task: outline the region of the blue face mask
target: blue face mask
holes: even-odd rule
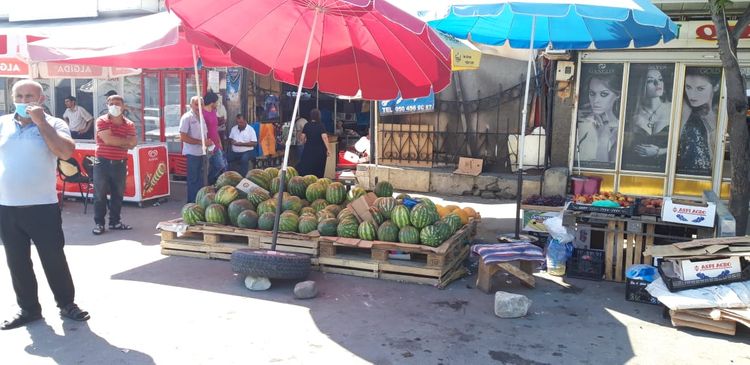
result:
[[[29,116],[27,112],[27,108],[28,104],[26,103],[14,103],[15,107],[15,113],[22,118],[29,118]]]

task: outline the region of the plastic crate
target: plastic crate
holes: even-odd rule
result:
[[[583,204],[575,203],[570,204],[569,209],[575,211],[579,211],[593,213],[608,214],[622,216],[632,216],[636,214],[637,209],[636,209],[639,202],[634,202],[631,206],[627,207],[621,207],[617,208],[611,207],[605,207],[595,206],[587,204]]]
[[[674,292],[683,290],[700,288],[710,286],[726,284],[742,281],[750,280],[750,265],[743,263],[743,270],[740,272],[731,274],[725,277],[719,278],[712,278],[692,280],[682,280],[675,278],[666,275],[662,269],[662,266],[667,262],[661,262],[658,267],[658,270],[665,284],[670,292]]]
[[[572,256],[568,260],[566,264],[566,276],[568,277],[599,281],[603,279],[604,271],[604,250],[574,248]]]
[[[649,282],[643,280],[631,279],[628,278],[626,281],[626,292],[625,299],[628,301],[657,305],[660,305],[659,301],[655,297],[651,296],[646,289],[649,284]]]

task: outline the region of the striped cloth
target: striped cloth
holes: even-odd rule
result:
[[[519,260],[530,261],[545,261],[545,256],[542,249],[530,243],[524,242],[518,243],[477,244],[472,246],[472,252],[481,256],[484,263],[506,262]]]

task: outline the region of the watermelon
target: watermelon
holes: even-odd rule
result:
[[[192,225],[196,224],[200,221],[204,221],[205,217],[204,216],[204,209],[200,205],[193,203],[185,204],[181,210],[181,215],[185,224]]]
[[[271,196],[266,192],[260,189],[255,188],[251,191],[249,195],[248,193],[247,199],[257,207],[259,205],[264,201],[271,199]]]
[[[380,210],[380,209],[375,206],[371,206],[368,210],[372,217],[375,224],[378,225],[382,224],[385,220],[385,218]]]
[[[330,204],[334,204],[338,205],[344,202],[346,198],[346,189],[343,183],[335,182],[330,184],[326,190],[326,194],[325,198]]]
[[[419,244],[420,238],[420,231],[413,226],[409,225],[403,227],[399,230],[398,241],[402,243]]]
[[[261,216],[265,213],[270,212],[275,214],[276,210],[276,200],[274,199],[268,199],[257,206],[257,213]]]
[[[212,203],[205,210],[205,215],[206,221],[210,223],[225,224],[227,223],[226,209],[224,205],[216,203]]]
[[[411,224],[409,218],[410,214],[409,209],[402,205],[397,205],[393,210],[391,214],[391,219],[400,229]]]
[[[340,221],[337,227],[337,234],[339,237],[354,238],[358,238],[358,232],[359,224],[355,222],[349,221]]]
[[[321,210],[316,213],[316,217],[318,218],[318,221],[323,221],[321,220],[332,218],[336,218],[336,215],[331,212],[327,210],[323,209],[324,210]]]
[[[372,241],[377,239],[375,226],[372,222],[366,221],[359,224],[358,229],[358,235],[360,239]]]
[[[318,220],[313,216],[304,215],[299,218],[298,229],[300,233],[306,234],[316,230],[318,225]]]
[[[216,193],[216,188],[213,186],[209,185],[201,188],[197,193],[195,198],[195,202],[198,203],[202,200],[205,195],[209,193]]]
[[[463,225],[461,219],[458,214],[454,213],[450,213],[443,218],[443,221],[450,225],[452,231],[451,234],[454,233],[459,230],[462,226]]]
[[[298,176],[294,176],[289,180],[288,189],[285,189],[291,194],[298,197],[302,198],[306,198],[306,190],[308,185],[302,177]]]
[[[246,178],[260,187],[266,190],[268,190],[270,186],[270,182],[272,178],[270,175],[263,170],[259,169],[253,169],[246,174]]]
[[[217,179],[215,186],[220,189],[221,187],[228,186],[234,187],[239,184],[244,177],[235,171],[226,171],[220,175]]]
[[[258,215],[255,211],[251,210],[245,210],[240,213],[237,218],[237,226],[243,228],[255,229],[258,225],[258,219],[259,219]]]
[[[286,172],[287,179],[289,179],[291,178],[299,175],[297,171],[294,167],[290,166],[288,166]]]
[[[392,197],[393,195],[393,187],[389,182],[385,181],[381,181],[376,184],[374,191],[375,195],[379,197]]]
[[[257,227],[262,230],[271,231],[273,230],[275,218],[275,213],[271,212],[266,212],[262,214],[261,214],[258,220]]]
[[[341,206],[332,204],[328,204],[324,209],[325,209],[332,212],[334,215],[338,216],[342,209]]]
[[[249,200],[245,199],[237,199],[229,204],[227,211],[228,216],[230,221],[233,226],[238,226],[238,217],[240,213],[246,210],[255,210],[255,208]]]
[[[279,174],[279,169],[275,167],[269,167],[264,170],[264,171],[271,179],[278,176]]]
[[[397,195],[396,199],[398,200],[411,199],[410,195],[409,195],[405,193],[400,193],[402,194]]]
[[[345,209],[341,209],[337,215],[337,219],[341,219],[344,217],[351,216],[355,216],[355,215],[351,208],[343,208]]]
[[[232,202],[238,199],[239,195],[239,191],[233,186],[222,186],[217,192],[215,196],[215,202],[223,205],[228,206]]]
[[[391,214],[393,210],[396,206],[396,200],[391,197],[383,197],[376,199],[374,205],[379,208],[379,209],[385,218],[391,218]]]
[[[304,180],[308,186],[317,182],[318,180],[317,176],[313,175],[307,175],[303,177]]]
[[[206,193],[198,203],[204,210],[210,205],[214,203],[215,203],[215,198],[216,194],[214,193]]]
[[[299,212],[302,208],[302,203],[300,198],[296,196],[291,196],[287,197],[286,194],[283,200],[282,207],[283,210],[291,210],[295,212]]]
[[[367,191],[361,187],[357,186],[351,189],[347,194],[347,201],[350,202],[355,200],[358,198],[367,194]]]
[[[326,190],[333,181],[331,179],[327,178],[319,178],[317,182],[321,184]]]
[[[288,232],[297,232],[298,228],[299,220],[298,216],[292,212],[286,212],[281,214],[279,222],[279,231]]]
[[[308,201],[314,201],[325,198],[326,190],[323,184],[317,183],[313,183],[306,188],[305,196]]]
[[[311,205],[312,208],[317,212],[324,209],[328,204],[328,202],[326,200],[322,199],[318,199],[314,201],[313,201]]]
[[[378,228],[377,233],[378,239],[382,241],[394,242],[398,242],[399,229],[392,221],[388,220],[382,223]]]
[[[310,214],[315,215],[316,211],[311,207],[307,206],[309,207],[303,207],[300,211],[300,213],[301,215],[306,214]]]
[[[336,236],[338,224],[338,220],[334,218],[328,218],[319,222],[317,229],[321,236]]]
[[[360,222],[359,221],[355,216],[345,216],[338,220],[340,224],[345,222],[348,223],[359,225]]]
[[[420,240],[422,244],[432,247],[437,247],[441,245],[443,241],[440,238],[441,235],[439,231],[441,227],[437,227],[434,225],[429,225],[425,227],[420,231]]]
[[[268,189],[271,194],[275,194],[278,193],[280,186],[280,178],[278,177],[273,177],[270,182],[269,189]]]
[[[300,199],[300,202],[303,208],[305,207],[309,207],[310,206],[310,202],[308,200],[304,199]]]
[[[441,221],[437,221],[432,225],[436,227],[438,234],[439,240],[442,242],[449,238],[451,235],[451,228],[449,224],[445,222]]]
[[[424,205],[434,211],[437,211],[437,208],[434,202],[427,198],[421,198],[419,201],[419,203]]]
[[[431,224],[436,220],[434,215],[430,208],[420,203],[413,207],[410,213],[410,221],[413,226],[419,229],[421,229]]]

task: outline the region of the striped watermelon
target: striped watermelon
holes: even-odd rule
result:
[[[257,207],[259,205],[264,201],[271,199],[271,196],[266,192],[260,189],[255,188],[257,189],[254,189],[248,194],[247,199]]]
[[[318,220],[314,216],[304,215],[299,218],[298,229],[300,233],[306,234],[316,230],[318,225]]]
[[[445,241],[447,239],[451,236],[451,228],[449,224],[445,222],[441,221],[438,221],[433,224],[437,229],[438,237],[441,242]]]
[[[239,191],[233,186],[222,186],[217,192],[215,196],[215,202],[223,205],[227,206],[233,201],[238,199],[239,195]]]
[[[225,186],[230,186],[234,187],[239,184],[244,177],[235,171],[226,171],[220,175],[217,179],[215,186],[218,188]]]
[[[378,197],[392,197],[393,195],[393,187],[389,182],[385,181],[381,181],[377,183],[375,187],[374,192]]]
[[[359,221],[356,217],[352,216],[346,216],[339,219],[339,224],[344,223],[355,224],[358,226],[360,222]]]
[[[463,225],[461,219],[458,214],[452,213],[450,213],[443,218],[443,221],[447,223],[451,228],[452,231],[451,234],[454,233],[460,229]]]
[[[313,175],[307,175],[303,177],[304,180],[308,186],[317,182],[318,180],[317,176]]]
[[[420,231],[416,228],[410,225],[403,227],[399,230],[398,241],[402,243],[419,244],[420,238]]]
[[[342,219],[343,217],[350,216],[355,216],[355,215],[352,210],[353,209],[346,207],[348,208],[341,209],[340,211],[337,215],[337,219]]]
[[[326,190],[326,199],[330,204],[334,204],[338,205],[344,202],[346,198],[346,189],[343,183],[335,182],[330,184]]]
[[[268,190],[270,186],[270,182],[272,178],[270,175],[263,170],[259,169],[253,169],[246,174],[246,178],[260,187],[266,190]]]
[[[358,235],[360,239],[372,241],[377,239],[375,226],[372,222],[366,221],[359,224],[358,231]]]
[[[245,199],[237,199],[229,204],[227,211],[228,216],[230,221],[233,226],[238,226],[238,217],[241,212],[247,210],[255,210],[255,208],[249,200]]]
[[[257,213],[261,216],[265,213],[269,212],[275,214],[276,210],[276,200],[274,199],[268,199],[257,206]]]
[[[308,213],[314,215],[315,215],[316,211],[311,207],[303,207],[300,211],[300,215]]]
[[[318,231],[321,236],[336,236],[338,224],[338,220],[334,218],[328,218],[319,222],[317,227]]]
[[[269,167],[264,170],[264,171],[267,175],[271,179],[278,176],[279,174],[279,169],[275,167]]]
[[[204,210],[210,205],[214,203],[215,203],[215,199],[216,193],[211,193],[209,192],[204,195],[198,203]]]
[[[327,178],[319,178],[317,182],[321,184],[326,190],[333,181],[331,179]]]
[[[440,235],[439,228],[433,225],[430,225],[423,228],[420,232],[420,240],[422,244],[432,247],[437,247],[441,245],[443,241],[440,239]]]
[[[201,202],[201,201],[206,194],[211,193],[216,193],[216,188],[213,186],[209,185],[201,188],[197,193],[195,198],[195,202],[197,203]]]
[[[369,212],[373,218],[374,224],[378,225],[382,224],[385,220],[385,218],[380,210],[380,209],[375,206],[371,206],[369,209]]]
[[[293,167],[292,166],[288,166],[286,172],[287,179],[294,177],[299,175],[297,170]]]
[[[240,213],[237,218],[237,226],[243,228],[255,229],[258,225],[258,220],[259,218],[256,212],[252,210],[245,210]]]
[[[258,220],[257,227],[262,230],[268,231],[272,231],[273,229],[274,224],[275,220],[275,213],[271,212],[266,212],[262,214],[261,214]]]
[[[391,218],[391,214],[393,210],[396,206],[396,199],[389,197],[383,197],[376,199],[374,205],[379,208],[379,209],[385,218]]]
[[[337,234],[339,237],[354,238],[358,238],[358,232],[359,224],[355,222],[347,221],[340,221],[337,227]]]
[[[402,205],[397,205],[393,210],[391,214],[391,220],[400,228],[410,225],[410,214],[409,209]]]
[[[329,204],[326,200],[322,199],[318,199],[314,201],[313,201],[311,205],[312,208],[317,212],[324,209]]]
[[[336,218],[336,216],[333,212],[323,209],[316,213],[316,217],[318,218],[318,221],[323,221],[321,220],[332,218]]]
[[[291,212],[286,212],[281,214],[279,222],[279,231],[288,232],[297,232],[299,223],[299,218],[295,213]]]
[[[213,203],[208,206],[205,210],[205,214],[206,222],[220,224],[226,224],[227,220],[226,209],[224,205]]]
[[[277,193],[279,192],[280,184],[280,179],[279,177],[275,177],[271,179],[269,186],[269,191],[272,195]]]
[[[307,184],[303,178],[298,176],[294,176],[289,180],[288,189],[285,190],[289,191],[292,195],[302,198],[306,198],[306,194]]]
[[[347,194],[347,201],[350,202],[357,199],[358,198],[367,194],[367,191],[361,187],[357,186],[354,186]]]
[[[398,242],[399,228],[391,221],[389,220],[384,222],[378,227],[377,234],[378,239],[382,241],[394,242]]]
[[[332,204],[330,204],[323,208],[330,211],[335,214],[334,215],[338,216],[342,209],[341,206]]]
[[[319,183],[313,183],[306,188],[305,196],[307,200],[312,202],[321,199],[325,199],[326,189],[324,185]]]
[[[181,215],[183,220],[185,224],[192,225],[196,224],[200,221],[204,221],[205,217],[204,216],[204,209],[200,205],[193,203],[185,204],[181,210]]]
[[[410,213],[410,221],[413,226],[419,229],[421,229],[431,224],[436,220],[434,215],[430,208],[420,203],[413,207]]]
[[[285,210],[291,210],[298,214],[302,208],[302,203],[300,198],[296,196],[291,196],[287,197],[286,194],[282,204],[282,209]]]

